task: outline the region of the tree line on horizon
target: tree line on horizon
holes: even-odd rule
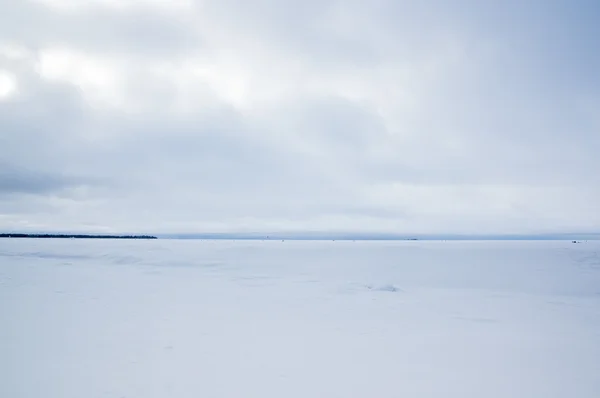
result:
[[[0,238],[61,238],[84,239],[157,239],[157,236],[145,235],[105,235],[83,234],[38,234],[16,233],[0,233]]]

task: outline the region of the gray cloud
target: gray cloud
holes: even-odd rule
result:
[[[597,154],[600,147],[599,80],[595,74],[600,58],[595,41],[597,6],[583,2],[578,7],[537,2],[505,2],[493,6],[463,2],[306,2],[294,4],[267,0],[250,4],[234,0],[199,2],[167,12],[150,2],[118,9],[99,0],[70,11],[51,6],[51,2],[6,2],[0,21],[0,70],[14,76],[18,90],[0,101],[0,229],[95,230],[166,232],[293,230],[470,233],[593,231],[599,227],[600,163]]]
[[[69,178],[60,178],[58,175],[38,173],[13,168],[8,165],[4,164],[0,173],[0,195],[5,194],[20,194],[24,193],[37,194],[43,194],[56,192],[67,188],[71,186],[77,185],[77,181]]]
[[[42,49],[47,46],[62,46],[107,54],[116,54],[143,57],[176,57],[186,52],[202,50],[201,38],[194,33],[184,15],[181,20],[166,17],[164,12],[145,8],[139,9],[112,10],[98,5],[85,7],[79,10],[58,12],[40,3],[29,1],[13,1],[7,0],[2,2],[4,19],[0,29],[0,37],[36,49]]]

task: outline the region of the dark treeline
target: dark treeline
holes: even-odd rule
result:
[[[12,233],[4,233],[0,234],[0,238],[64,238],[87,239],[158,239],[154,236],[144,235],[98,235],[76,234],[34,234]]]

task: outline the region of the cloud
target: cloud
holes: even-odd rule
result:
[[[3,2],[0,35],[0,229],[131,231],[138,232],[267,231],[329,231],[427,233],[527,233],[598,230],[600,185],[599,84],[600,55],[596,48],[598,6],[584,1],[573,4],[510,1],[492,5],[463,2],[332,1],[295,3],[269,0],[248,3],[237,0],[181,1],[166,9],[161,1],[41,1]]]

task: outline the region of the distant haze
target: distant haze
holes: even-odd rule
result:
[[[600,5],[599,1],[508,1],[497,2],[377,0],[373,1],[205,0],[0,0],[0,231],[179,234],[220,233],[336,234],[430,236],[586,234],[600,232]]]

